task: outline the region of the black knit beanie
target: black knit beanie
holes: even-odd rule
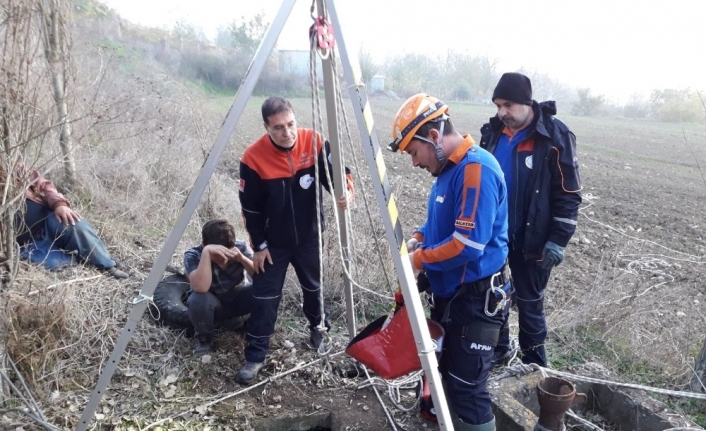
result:
[[[497,98],[501,98],[513,102],[526,105],[532,105],[532,89],[530,79],[525,75],[518,73],[504,73],[501,77],[497,85],[494,90],[492,98],[493,102]]]

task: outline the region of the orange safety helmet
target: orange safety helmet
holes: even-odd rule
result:
[[[424,124],[431,121],[440,121],[448,118],[449,107],[442,101],[425,93],[419,93],[407,99],[397,112],[393,121],[392,134],[393,142],[388,145],[388,149],[394,152],[398,150],[403,151],[413,138],[420,127]]]

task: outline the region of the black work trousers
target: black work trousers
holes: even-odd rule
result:
[[[480,425],[492,421],[493,417],[491,398],[487,388],[487,383],[493,360],[494,349],[498,341],[501,326],[508,313],[509,303],[493,316],[488,316],[485,311],[486,293],[474,294],[464,293],[451,298],[441,298],[434,295],[434,304],[431,311],[431,318],[436,321],[442,323],[446,331],[440,363],[440,370],[444,380],[447,401],[455,413],[467,424]],[[490,311],[494,310],[499,301],[491,292],[489,303]],[[449,306],[449,322],[443,323],[443,314]]]
[[[246,335],[247,346],[245,350],[245,361],[258,363],[264,361],[269,349],[270,338],[274,332],[280,302],[284,283],[289,263],[293,266],[302,289],[303,303],[303,312],[309,323],[309,329],[316,328],[321,322],[322,303],[320,297],[320,264],[317,238],[298,246],[289,248],[269,248],[273,264],[265,261],[265,271],[254,275],[253,279],[254,293],[254,304]]]
[[[545,343],[547,335],[547,330],[544,309],[544,291],[547,285],[551,271],[540,267],[538,262],[534,259],[526,259],[521,251],[511,251],[508,257],[516,295],[516,302],[518,313],[519,332],[518,339],[522,355],[522,362],[526,364],[535,363],[543,367],[547,366]],[[506,318],[496,352],[500,355],[509,349],[509,326]]]

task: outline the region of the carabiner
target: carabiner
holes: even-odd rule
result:
[[[484,311],[487,316],[492,317],[496,316],[498,312],[504,308],[507,302],[507,295],[505,291],[501,288],[496,287],[491,284],[491,287],[486,291],[486,295]],[[492,293],[495,297],[496,292],[500,294],[501,299],[498,303],[493,312],[489,311],[490,296]]]

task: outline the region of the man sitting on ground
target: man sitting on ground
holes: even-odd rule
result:
[[[118,268],[117,262],[112,258],[105,245],[97,235],[90,224],[73,209],[70,202],[63,194],[59,193],[53,183],[45,178],[36,170],[27,168],[21,164],[16,164],[13,170],[16,184],[24,188],[26,210],[18,212],[16,217],[17,241],[21,247],[21,256],[35,263],[41,263],[51,271],[72,264],[74,253],[81,261],[91,264],[117,279],[126,279],[129,275]]]
[[[188,315],[195,329],[195,356],[202,356],[213,350],[214,323],[249,314],[253,307],[253,294],[252,285],[246,281],[245,271],[252,276],[254,269],[252,261],[253,251],[245,242],[236,240],[235,229],[226,219],[215,219],[207,222],[202,229],[202,244],[187,250],[184,255],[184,265],[191,289],[191,293],[187,301]]]

